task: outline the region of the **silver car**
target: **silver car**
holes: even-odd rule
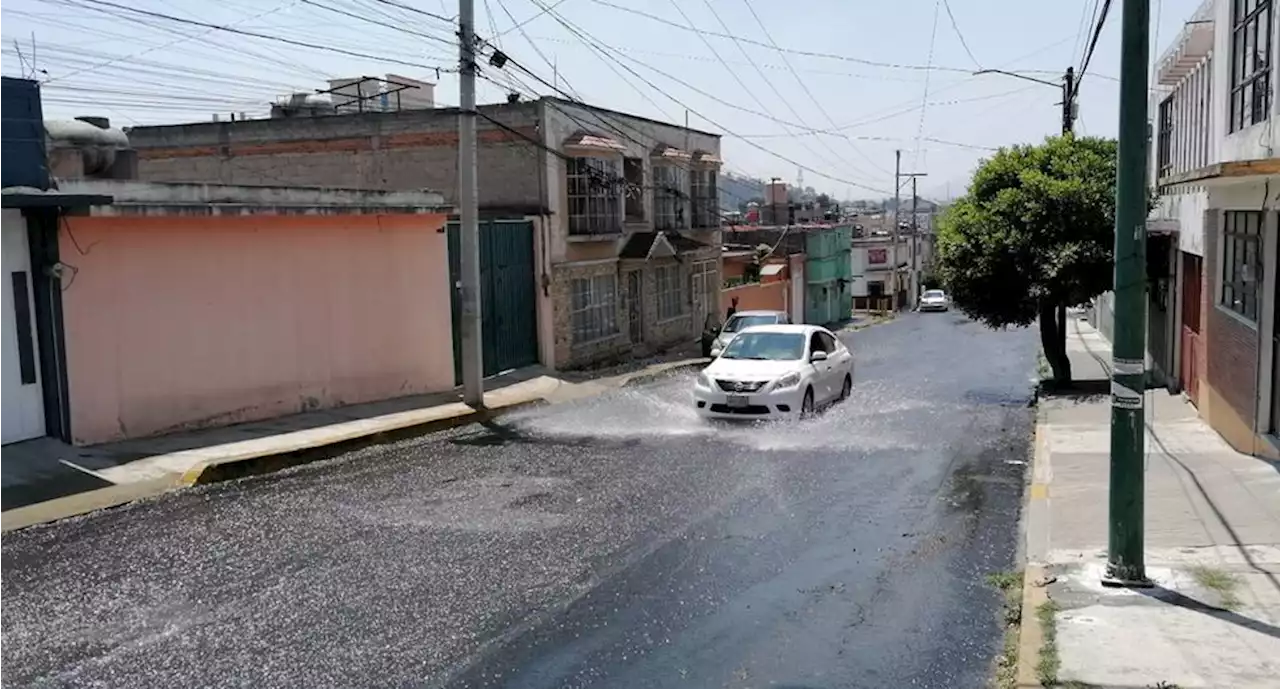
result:
[[[723,350],[737,333],[749,327],[767,325],[790,324],[791,322],[787,313],[783,311],[761,310],[738,311],[729,317],[711,345],[709,353],[711,357],[718,357]]]
[[[923,312],[934,311],[945,312],[949,310],[950,304],[949,299],[944,291],[939,289],[933,289],[925,291],[921,297],[919,304],[919,311]]]

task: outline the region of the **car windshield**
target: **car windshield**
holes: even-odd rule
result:
[[[734,338],[722,353],[721,358],[728,359],[773,360],[798,360],[803,357],[805,346],[804,334],[794,333],[760,332],[746,332]]]
[[[924,293],[924,298],[943,298],[946,296],[942,290],[929,290]]]
[[[777,324],[778,318],[774,315],[735,315],[726,322],[723,331],[731,333],[740,331],[746,328],[754,326]]]

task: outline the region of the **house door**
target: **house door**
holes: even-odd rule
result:
[[[486,377],[538,363],[535,264],[532,222],[521,220],[484,220],[479,223],[483,373]],[[460,274],[460,225],[450,222],[447,236],[450,279],[454,287],[452,294],[452,309],[455,382],[461,384],[461,347],[459,286]]]
[[[26,221],[18,209],[3,210],[1,258],[4,268],[3,293],[3,390],[1,399],[3,406],[0,422],[2,426],[2,443],[10,443],[45,435],[44,403],[40,377],[34,313],[33,287]]]
[[[1272,312],[1272,384],[1271,388],[1270,431],[1272,435],[1280,435],[1280,381],[1280,337],[1280,310],[1280,274],[1273,279]],[[1272,246],[1277,259],[1280,260],[1280,242],[1273,242]],[[1280,262],[1274,264],[1280,267]]]
[[[627,273],[627,303],[630,341],[633,345],[642,343],[644,330],[643,317],[644,302],[643,297],[643,274],[641,270],[632,270]]]
[[[1198,405],[1199,358],[1202,345],[1200,329],[1202,284],[1202,257],[1188,253],[1182,253],[1183,270],[1182,272],[1181,355],[1179,370],[1180,382],[1192,404]]]

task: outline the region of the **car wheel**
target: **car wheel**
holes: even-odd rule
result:
[[[847,374],[844,379],[839,397],[839,401],[845,401],[850,397],[851,393],[852,382],[851,375]]]
[[[813,415],[815,406],[813,388],[807,388],[802,400],[801,409],[801,417],[809,417]]]

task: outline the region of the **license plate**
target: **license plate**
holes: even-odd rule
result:
[[[727,406],[732,407],[739,408],[748,406],[748,397],[743,395],[727,395]]]

